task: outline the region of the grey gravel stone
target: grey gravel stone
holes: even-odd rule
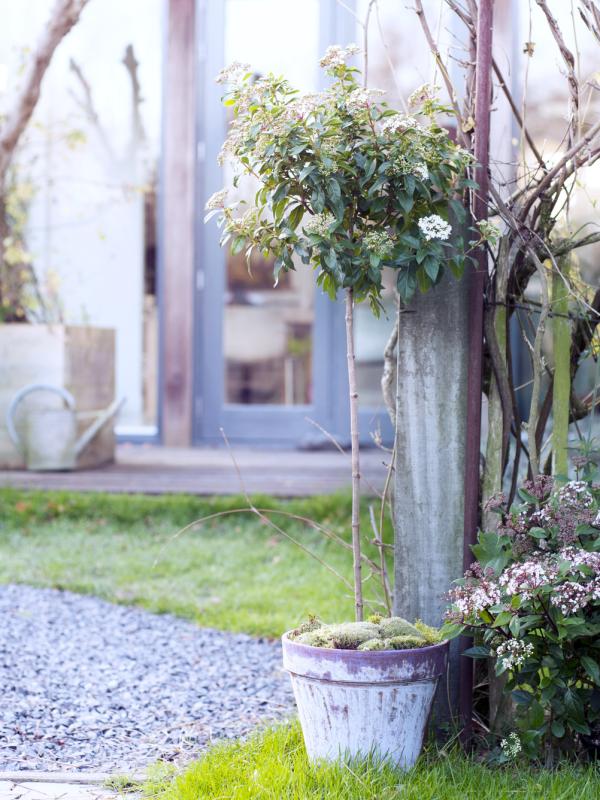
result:
[[[135,771],[159,759],[181,762],[195,756],[213,740],[243,736],[263,722],[289,716],[293,702],[288,676],[282,671],[280,643],[203,628],[173,616],[152,614],[140,609],[114,605],[99,599],[56,590],[9,585],[0,588],[0,770],[56,770]]]

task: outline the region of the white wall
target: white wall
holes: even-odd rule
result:
[[[121,420],[123,425],[137,425],[142,419],[143,205],[141,186],[146,182],[159,154],[163,23],[163,0],[90,0],[79,23],[58,48],[43,84],[41,99],[18,159],[22,179],[32,178],[37,190],[30,211],[28,242],[40,281],[57,283],[66,323],[88,322],[117,329],[117,393],[128,398]],[[5,64],[6,88],[0,87],[0,111],[6,109],[19,80],[24,48],[31,48],[43,28],[53,3],[49,0],[0,0],[0,64]],[[132,143],[131,83],[121,60],[130,42],[139,62],[139,78],[144,100],[141,110],[148,143]],[[93,102],[109,148],[80,105],[84,91],[68,64],[72,57],[81,66],[92,91]]]

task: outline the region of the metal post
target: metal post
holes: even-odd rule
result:
[[[467,389],[466,443],[464,499],[464,536],[463,565],[466,570],[472,561],[471,546],[475,541],[477,532],[480,489],[480,443],[483,358],[483,329],[484,293],[488,268],[486,251],[480,247],[477,252],[477,263],[472,273],[469,295],[469,345]],[[475,221],[486,219],[489,182],[489,150],[490,126],[493,8],[494,0],[480,0],[477,21],[477,49],[475,103],[475,136],[474,153],[476,161],[476,179],[479,188],[475,192],[472,212]],[[472,737],[473,663],[471,659],[463,657],[461,661],[460,688],[460,714],[463,731],[463,742],[468,743]],[[461,639],[461,653],[469,646],[468,636]]]

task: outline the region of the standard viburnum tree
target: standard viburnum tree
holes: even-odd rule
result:
[[[234,185],[243,173],[254,176],[258,184],[254,205],[243,209],[240,202],[230,204],[226,188],[218,192],[207,202],[208,218],[218,214],[223,230],[222,244],[229,242],[234,255],[244,251],[248,260],[255,251],[274,259],[274,282],[282,270],[295,270],[301,261],[315,269],[317,283],[334,301],[342,290],[346,299],[346,327],[351,420],[355,610],[358,621],[363,615],[359,518],[359,473],[358,400],[354,360],[353,311],[355,302],[368,301],[375,315],[380,313],[383,268],[394,269],[399,296],[405,301],[437,284],[448,266],[459,277],[466,262],[461,238],[454,236],[448,218],[451,207],[459,220],[464,212],[457,198],[465,185],[470,156],[435,121],[439,112],[445,112],[428,86],[417,90],[409,100],[413,116],[390,109],[375,90],[363,89],[357,81],[357,70],[347,63],[359,48],[331,46],[320,63],[332,80],[331,86],[321,93],[301,95],[279,76],[256,77],[245,65],[235,64],[223,71],[217,79],[228,86],[224,101],[235,113],[219,159],[232,161],[236,170]]]

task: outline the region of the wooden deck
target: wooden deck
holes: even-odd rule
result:
[[[119,445],[116,462],[103,468],[51,473],[19,471],[0,471],[0,487],[91,492],[141,493],[148,494],[185,493],[200,495],[240,494],[242,487],[230,454],[225,449],[193,448],[168,448],[144,445]],[[246,490],[251,494],[263,493],[281,497],[293,497],[335,492],[350,487],[350,457],[337,452],[313,452],[243,449],[235,449],[235,457]],[[363,491],[370,493],[383,488],[390,456],[380,450],[370,449],[362,454]]]

